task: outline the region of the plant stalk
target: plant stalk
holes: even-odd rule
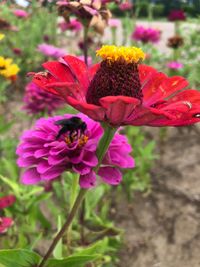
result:
[[[100,141],[98,146],[96,155],[97,155],[98,160],[98,164],[94,169],[96,173],[97,173],[102,162],[103,158],[104,157],[115,134],[118,128],[114,128],[110,126],[106,123],[102,123],[102,127],[104,128],[104,134]]]
[[[39,267],[43,267],[52,253],[55,248],[57,244],[64,234],[69,228],[80,206],[83,201],[85,196],[88,189],[84,189],[82,188],[79,192],[79,193],[75,201],[67,219],[67,220],[63,226],[54,239],[52,243],[47,252],[38,266]],[[104,133],[98,145],[97,152],[96,154],[98,158],[98,164],[94,169],[95,172],[98,173],[99,168],[102,162],[104,156],[107,151],[116,131],[117,131],[117,128],[113,128],[106,123],[102,123],[102,127],[104,128]]]
[[[85,64],[88,65],[88,31],[89,29],[87,25],[84,25],[84,30],[83,34],[84,42],[83,46],[84,58]]]
[[[58,242],[62,237],[65,232],[66,231],[67,231],[73,220],[81,204],[83,199],[84,199],[85,195],[88,190],[82,188],[79,192],[79,193],[73,206],[73,207],[70,212],[66,222],[65,223],[54,239],[52,243],[47,252],[43,258],[41,262],[38,266],[39,267],[44,267],[48,259],[52,253]]]

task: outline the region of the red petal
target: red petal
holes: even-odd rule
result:
[[[67,55],[69,56],[64,56],[62,59],[69,67],[71,71],[78,81],[83,88],[84,91],[86,92],[87,89],[89,84],[88,69],[85,63],[81,60],[75,57],[71,56]]]
[[[43,74],[37,73],[36,73],[33,78],[32,82],[34,83],[41,88],[47,91],[56,95],[59,95],[54,88],[50,87],[47,88],[46,86],[52,83],[57,82],[57,80],[49,73],[47,73],[45,77]]]
[[[89,68],[89,77],[90,81],[91,81],[96,73],[100,66],[100,64],[98,63]]]
[[[83,101],[79,101],[71,97],[67,97],[67,103],[76,109],[85,114],[89,117],[96,121],[100,121],[104,120],[105,112],[105,111],[102,107],[91,104],[87,104],[87,103]]]
[[[146,83],[143,89],[144,97],[144,102],[145,106],[149,106],[164,99],[165,99],[174,93],[181,90],[188,86],[188,81],[182,77],[175,76],[169,78],[165,76],[165,75],[161,73],[157,73],[157,74],[152,75],[151,79]]]
[[[157,73],[157,70],[149,66],[140,64],[138,67],[140,80],[141,82],[141,84],[143,84],[150,78],[153,73]]]
[[[67,97],[70,96],[78,100],[82,100],[83,101],[85,100],[85,96],[83,92],[82,92],[79,84],[77,83],[60,82],[56,82],[46,86],[47,88],[49,87],[53,87],[56,92],[62,97],[66,100]]]
[[[189,89],[184,91],[183,91],[169,99],[167,102],[168,103],[179,101],[187,101],[191,103],[199,103],[200,105],[200,92],[196,90]]]
[[[62,82],[73,82],[75,81],[74,77],[71,72],[69,68],[65,65],[60,63],[61,62],[53,61],[51,62],[45,62],[45,63],[41,65],[50,72],[50,73],[57,81]]]
[[[176,117],[164,111],[153,108],[147,108],[142,106],[138,106],[133,114],[130,116],[128,122],[127,120],[127,124],[138,126],[147,125],[152,125],[150,124],[154,121],[168,121],[168,120],[176,118]],[[163,125],[156,125],[159,126],[165,126]]]
[[[108,122],[112,125],[117,126],[125,124],[129,117],[134,111],[136,107],[136,106],[140,104],[140,100],[139,100],[135,98],[123,96],[108,96],[100,99],[100,103],[106,110],[106,115]]]

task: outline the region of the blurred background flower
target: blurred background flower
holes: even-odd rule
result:
[[[44,44],[39,44],[37,50],[44,55],[48,57],[51,57],[56,59],[63,56],[67,54],[65,50],[54,46],[46,43],[42,43]]]
[[[136,26],[135,30],[134,31],[131,36],[132,40],[139,41],[141,41],[143,43],[156,43],[160,40],[161,36],[161,31],[158,29],[156,29],[148,27],[148,28],[141,26]]]
[[[31,82],[26,86],[23,101],[25,105],[23,106],[23,110],[26,110],[28,114],[33,114],[31,115],[38,114],[44,114],[46,113],[50,115],[54,111],[58,109],[63,105],[63,101],[60,98],[56,97],[49,93],[45,91],[40,89],[37,85]]]

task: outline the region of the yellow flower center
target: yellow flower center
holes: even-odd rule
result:
[[[131,63],[137,63],[140,61],[144,60],[145,56],[145,54],[142,50],[142,49],[135,47],[126,47],[122,46],[118,47],[114,45],[105,45],[100,48],[100,49],[96,51],[96,55],[101,57],[104,60],[108,60],[109,62],[124,61],[128,64]]]
[[[88,140],[88,136],[84,135],[81,135],[78,139],[78,146],[79,148],[84,146],[87,142]],[[75,135],[73,136],[72,134],[71,138],[68,136],[65,137],[65,140],[66,144],[70,146],[73,142],[77,140],[77,136]]]

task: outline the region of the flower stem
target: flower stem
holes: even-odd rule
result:
[[[88,65],[88,26],[86,25],[84,25],[84,30],[83,34],[84,42],[83,46],[84,58],[85,64]]]
[[[79,176],[76,174],[70,174],[73,176],[71,177],[72,179],[71,192],[70,197],[70,201],[69,206],[70,204],[70,210],[72,209],[75,202],[78,190],[79,184]],[[72,225],[72,223],[68,228],[66,234],[67,242],[68,252],[70,252],[71,233]]]
[[[98,160],[98,164],[94,169],[96,173],[97,173],[100,166],[102,162],[103,158],[106,153],[113,138],[115,133],[116,133],[117,129],[118,128],[114,128],[105,123],[106,124],[102,124],[102,126],[104,129],[104,134],[100,141],[98,146],[96,155],[97,155]]]
[[[65,232],[66,231],[67,231],[73,220],[84,198],[87,191],[87,189],[83,189],[83,187],[79,192],[79,193],[71,210],[67,219],[67,220],[63,226],[54,239],[52,243],[47,252],[43,258],[41,262],[38,266],[39,267],[43,267],[48,259],[52,253],[58,242],[61,238]]]
[[[78,196],[77,196],[72,208],[67,219],[65,223],[54,239],[52,243],[47,252],[38,266],[39,267],[43,267],[52,253],[55,248],[57,244],[64,234],[69,228],[80,206],[83,201],[85,196],[88,189],[84,189],[82,188],[79,192]],[[93,170],[97,173],[104,157],[105,153],[106,153],[111,142],[117,129],[118,128],[113,128],[107,124],[103,124],[102,122],[102,127],[104,128],[104,132],[103,136],[99,142],[97,150],[98,164]]]

